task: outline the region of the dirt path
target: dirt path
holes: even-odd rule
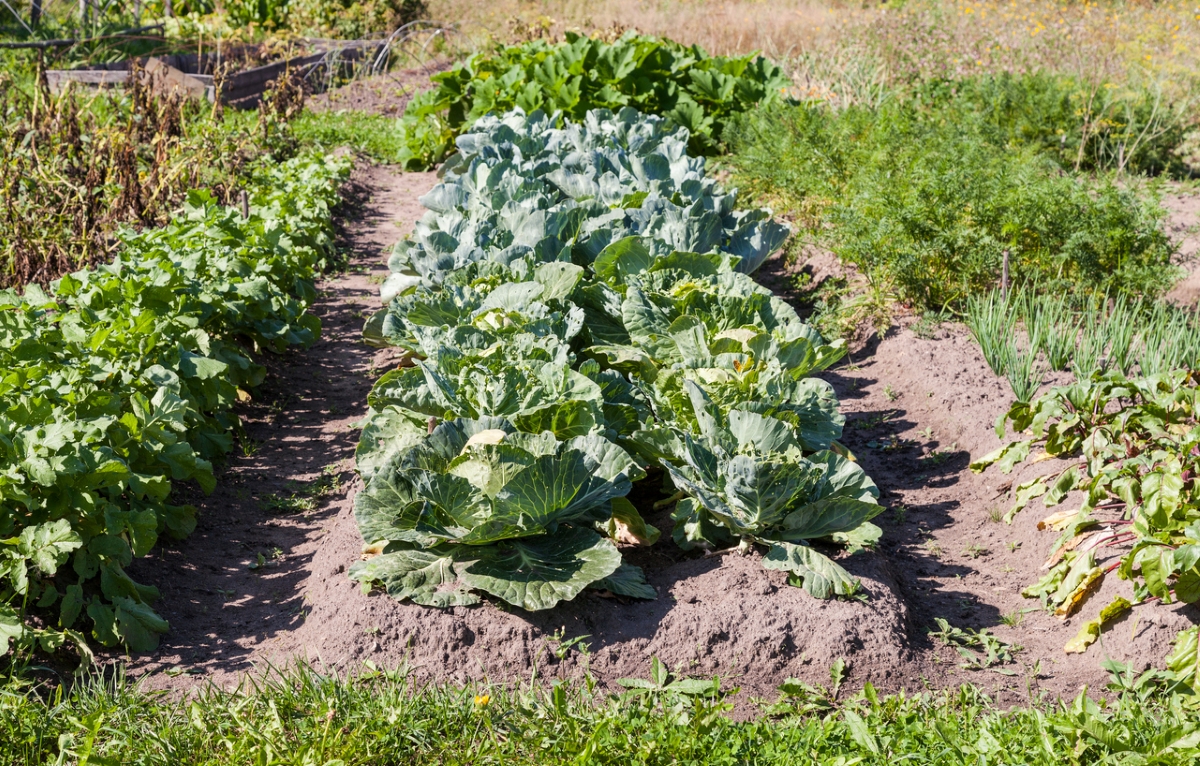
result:
[[[377,352],[361,343],[361,328],[366,315],[378,307],[378,286],[386,272],[386,252],[424,212],[416,199],[435,183],[433,174],[405,173],[360,163],[349,188],[349,212],[341,233],[341,245],[350,258],[346,270],[318,284],[320,296],[312,310],[323,322],[322,338],[312,348],[265,359],[270,374],[242,415],[247,434],[220,474],[216,492],[185,499],[199,508],[197,529],[188,539],[158,550],[129,569],[136,580],[155,585],[161,590],[160,611],[172,627],[155,654],[131,658],[134,672],[168,670],[168,679],[177,673],[202,674],[220,683],[249,668],[267,649],[303,624],[308,608],[303,590],[315,555],[332,519],[347,506],[354,475],[355,424],[366,412],[366,397],[377,371],[387,370],[391,352]]]

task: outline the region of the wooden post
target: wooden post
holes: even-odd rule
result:
[[[1002,273],[1002,294],[1005,301],[1007,301],[1009,293],[1009,281],[1010,277],[1009,270],[1009,252],[1006,248],[1003,252]]]
[[[243,218],[248,220],[249,216],[249,202],[247,193],[244,189],[240,191],[240,205]]]
[[[40,22],[43,10],[42,5],[42,0],[32,0],[30,12],[30,27],[36,27]]]
[[[89,10],[89,0],[79,0],[79,13],[81,26],[85,26],[88,24]]]

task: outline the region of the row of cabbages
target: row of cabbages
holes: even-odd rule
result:
[[[635,483],[654,473],[674,505],[673,539],[682,548],[766,545],[765,567],[790,571],[791,581],[819,597],[854,594],[858,582],[808,543],[821,539],[859,548],[878,539],[876,487],[836,442],[843,424],[831,386],[812,376],[844,355],[843,343],[827,343],[786,304],[746,276],[780,246],[788,231],[762,210],[735,211],[735,196],[704,176],[704,160],[686,156],[687,132],[627,108],[589,112],[584,125],[568,124],[539,113],[484,118],[458,140],[459,151],[443,168],[443,182],[421,199],[429,210],[409,239],[397,246],[383,295],[389,304],[366,323],[367,342],[405,349],[404,362],[374,386],[358,452],[358,468],[366,484],[355,505],[367,558],[351,569],[351,577],[422,605],[446,606],[477,603],[480,591],[529,610],[546,609],[591,587],[642,599],[656,596],[640,568],[623,562],[619,545],[652,545],[660,535],[626,497]]]

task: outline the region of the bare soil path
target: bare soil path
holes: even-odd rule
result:
[[[378,306],[378,286],[386,272],[387,252],[424,212],[416,199],[434,184],[433,174],[405,173],[360,162],[348,189],[340,240],[348,259],[344,272],[332,274],[318,285],[320,296],[312,311],[322,320],[322,338],[311,348],[264,359],[270,373],[251,404],[242,411],[246,434],[220,474],[215,493],[186,499],[199,508],[197,530],[186,540],[165,546],[130,568],[134,579],[156,585],[162,593],[159,609],[172,626],[156,654],[131,657],[134,672],[163,670],[224,680],[250,668],[264,651],[303,624],[309,608],[304,591],[312,561],[331,520],[346,506],[354,477],[355,424],[366,412],[366,398],[376,373],[388,368],[390,352],[378,352],[360,342],[363,319]]]

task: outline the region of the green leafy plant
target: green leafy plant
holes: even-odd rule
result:
[[[695,438],[685,432],[674,439],[676,462],[664,464],[675,486],[691,496],[679,502],[673,514],[676,521],[674,538],[681,547],[765,544],[769,549],[763,560],[764,567],[789,571],[789,580],[818,598],[855,595],[859,584],[844,569],[809,544],[816,541],[840,542],[856,549],[876,543],[881,531],[868,521],[884,509],[875,502],[879,491],[856,464],[828,450],[805,455],[792,427],[780,420],[745,410],[731,409],[723,418],[697,385],[685,383],[702,433]],[[664,435],[653,431],[642,437],[660,444]]]
[[[367,584],[382,583],[392,597],[440,607],[478,603],[471,590],[480,590],[527,610],[547,609],[591,586],[637,597],[655,597],[638,568],[623,564],[614,542],[598,533],[616,517],[631,526],[645,526],[629,502],[620,502],[643,472],[622,449],[598,435],[584,435],[560,443],[550,431],[537,435],[518,432],[509,422],[498,418],[446,421],[406,450],[395,451],[356,498],[355,513],[369,551],[378,554],[351,567],[350,576]]]
[[[1014,654],[1021,651],[1022,647],[1011,645],[984,630],[964,629],[952,626],[944,618],[934,618],[939,630],[930,632],[930,636],[940,640],[944,645],[953,646],[964,660],[962,667],[970,669],[988,669],[1000,665],[1012,663]]]
[[[483,116],[518,109],[560,114],[566,119],[582,121],[590,110],[631,107],[641,112],[662,115],[690,132],[689,148],[696,154],[712,154],[729,115],[778,100],[789,82],[780,68],[755,54],[739,57],[710,57],[701,49],[631,32],[611,43],[568,32],[563,42],[554,44],[541,40],[484,51],[432,78],[436,87],[411,99],[400,123],[407,145],[401,160],[407,169],[425,169],[437,163],[452,151],[454,138]]]
[[[792,211],[807,238],[857,267],[874,289],[884,290],[923,311],[962,310],[967,297],[991,291],[1000,280],[1006,252],[1013,286],[1035,285],[1045,292],[1102,295],[1156,296],[1164,292],[1180,273],[1170,262],[1173,246],[1158,224],[1163,214],[1156,204],[1109,180],[1064,173],[1040,142],[994,139],[986,108],[1003,109],[1007,103],[963,103],[954,97],[959,83],[941,83],[937,99],[897,92],[875,107],[855,106],[840,108],[817,102],[770,106],[735,116],[724,134],[736,180],[753,194]]]
[[[263,378],[265,370],[248,356],[249,349],[277,351],[315,341],[321,324],[306,308],[316,296],[312,279],[333,252],[330,212],[348,162],[307,155],[281,164],[263,164],[256,171],[250,218],[218,204],[206,193],[194,192],[178,218],[165,228],[122,233],[121,254],[108,266],[66,274],[49,292],[32,285],[21,295],[0,291],[0,460],[0,619],[4,623],[3,647],[51,646],[68,636],[86,652],[75,626],[88,625],[95,640],[140,651],[154,648],[169,625],[151,608],[159,592],[132,579],[125,571],[134,558],[146,555],[162,536],[184,537],[195,528],[195,508],[170,502],[174,482],[191,481],[207,493],[215,486],[212,462],[232,449],[231,431],[239,425],[231,407]]]
[[[1030,403],[1017,402],[996,426],[1000,436],[1008,422],[1016,432],[1028,431],[1032,436],[1009,443],[971,464],[976,473],[996,464],[1005,473],[1030,458],[1032,446],[1040,444],[1046,455],[1068,461],[1064,467],[1019,485],[1009,519],[1035,497],[1042,496],[1046,507],[1059,506],[1072,490],[1086,493],[1078,511],[1060,511],[1045,519],[1038,527],[1060,532],[1048,575],[1022,593],[1040,599],[1059,616],[1068,616],[1095,590],[1105,575],[1115,570],[1122,579],[1133,581],[1135,600],[1200,602],[1200,502],[1193,479],[1200,467],[1200,430],[1195,415],[1200,393],[1194,373],[1185,370],[1133,380],[1115,371],[1051,391]],[[1109,605],[1073,645],[1081,652],[1105,624],[1113,620],[1120,605]],[[1117,561],[1101,563],[1101,559],[1115,556]]]
[[[623,497],[629,484],[589,509],[558,510],[550,498],[540,499],[549,526],[515,521],[516,510],[499,508],[502,486],[467,491],[466,477],[449,478],[475,429],[500,433],[502,454],[587,444],[626,455],[625,477],[641,476],[642,465],[664,468],[673,482],[677,539],[689,548],[733,539],[768,544],[767,566],[788,569],[816,597],[856,594],[857,581],[807,542],[845,543],[855,550],[876,540],[876,489],[836,444],[844,423],[830,384],[810,377],[844,356],[845,342],[828,343],[786,304],[745,275],[781,243],[786,230],[761,211],[736,211],[734,196],[705,177],[703,161],[687,156],[687,132],[631,110],[588,112],[583,123],[557,127],[543,115],[520,112],[480,119],[458,139],[459,153],[446,163],[444,181],[421,199],[431,210],[409,240],[397,247],[382,294],[390,303],[365,324],[368,343],[404,348],[408,359],[376,382],[357,455],[367,489],[358,496],[359,521],[369,559],[353,571],[364,582],[382,582],[394,596],[434,605],[470,602],[472,587],[529,609],[550,607],[591,585],[623,596],[655,596],[634,568],[611,569],[621,562],[611,541],[652,545],[658,534]],[[569,584],[534,573],[531,588],[554,596],[531,598],[477,578],[491,545],[512,548],[587,536],[586,550],[605,552],[604,567],[558,562]],[[409,465],[442,430],[484,421],[436,463]],[[454,527],[452,535],[413,537],[419,515],[428,512]],[[469,537],[491,517],[512,519],[504,538]],[[557,464],[545,468],[545,482],[565,480],[572,472]],[[525,557],[531,563],[554,554],[547,546]],[[762,487],[740,472],[762,468]],[[449,523],[475,505],[492,509]],[[754,427],[766,441],[753,448]],[[479,493],[495,499],[466,501]]]

